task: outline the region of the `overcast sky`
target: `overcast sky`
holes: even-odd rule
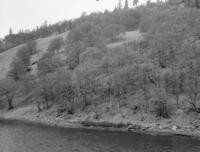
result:
[[[0,38],[4,37],[7,33],[8,35],[9,28],[12,28],[13,32],[17,32],[21,29],[32,29],[40,25],[46,20],[48,24],[54,23],[60,21],[68,19],[76,18],[80,16],[82,12],[86,12],[87,14],[92,12],[103,11],[106,9],[111,10],[117,5],[118,1],[119,0],[99,0],[98,2],[95,0],[0,0]],[[140,1],[144,2],[147,0],[141,0]],[[123,4],[125,0],[122,0]]]

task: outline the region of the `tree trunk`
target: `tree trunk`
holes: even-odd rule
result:
[[[12,104],[13,96],[9,97],[7,97],[8,103],[8,110],[10,110],[14,108]]]
[[[41,104],[38,100],[37,103],[37,108],[38,112],[41,112],[42,111]]]
[[[176,102],[178,109],[179,107],[179,94],[176,94]]]

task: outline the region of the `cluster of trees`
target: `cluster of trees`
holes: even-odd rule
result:
[[[48,53],[45,54],[39,61],[37,67],[38,65],[38,75],[43,75],[45,74],[54,72],[57,68],[64,66],[64,62],[60,59],[54,56],[52,55],[54,54],[52,54],[48,52]]]
[[[24,31],[22,30],[15,34],[13,34],[12,29],[9,30],[9,34],[5,36],[4,40],[0,40],[0,52],[2,52],[8,49],[16,46],[20,44],[25,43],[30,40],[35,40],[39,38],[46,37],[55,33],[62,33],[68,30],[70,30],[79,25],[81,22],[89,19],[90,21],[92,20],[95,22],[101,21],[106,23],[115,24],[119,24],[124,26],[126,31],[127,30],[133,30],[137,28],[140,22],[141,17],[146,14],[148,15],[149,14],[143,12],[148,8],[139,6],[139,9],[130,9],[128,0],[126,0],[124,5],[122,5],[121,0],[119,0],[118,4],[114,11],[112,12],[105,11],[104,13],[93,13],[90,15],[86,16],[85,13],[79,18],[72,21],[72,20],[63,21],[55,24],[50,25],[49,26],[45,20],[44,24],[31,31],[27,30]],[[169,0],[170,3],[175,3],[177,4],[182,3],[186,4],[184,6],[200,8],[199,0]],[[157,3],[153,3],[150,1],[147,2],[147,5],[151,6],[159,3],[164,4],[166,3],[159,0]],[[137,6],[139,2],[139,0],[133,0],[132,3],[133,6]]]
[[[196,9],[192,10],[183,8],[179,10],[173,9],[166,3],[163,2],[158,4],[150,5],[145,8],[137,8],[145,11],[140,20],[139,27],[148,34],[144,40],[137,43],[130,43],[124,46],[110,50],[104,51],[100,49],[104,56],[98,64],[94,66],[90,59],[84,63],[79,64],[79,57],[89,47],[94,47],[98,48],[98,44],[103,44],[99,36],[102,33],[97,33],[98,37],[93,36],[90,42],[90,32],[93,31],[93,27],[97,27],[94,23],[86,22],[72,30],[67,39],[67,44],[71,44],[66,47],[66,52],[70,57],[70,61],[78,63],[72,68],[68,68],[75,74],[72,74],[73,85],[75,97],[81,94],[83,95],[81,99],[85,105],[88,105],[89,101],[99,98],[103,102],[116,102],[120,108],[121,103],[126,102],[128,97],[135,96],[141,101],[140,106],[144,108],[155,112],[157,116],[168,117],[170,113],[168,105],[169,98],[173,98],[178,108],[180,108],[181,102],[185,102],[196,112],[200,112],[199,101],[200,96],[199,95],[200,78],[199,71],[199,49],[200,45],[199,32],[199,10]],[[76,58],[72,58],[68,52],[72,52],[76,54]],[[112,39],[111,33],[109,36],[103,35],[103,41],[107,37]],[[147,19],[146,16],[147,14],[151,20]],[[106,34],[113,30],[109,30]],[[184,99],[180,99],[181,95]],[[78,101],[81,101],[79,97]]]
[[[64,21],[54,24],[50,25],[49,26],[45,20],[44,24],[37,28],[32,30],[33,31],[27,30],[21,30],[17,33],[15,35],[12,31],[12,29],[9,30],[9,34],[5,36],[3,40],[0,41],[0,52],[6,51],[6,50],[16,46],[23,43],[27,43],[28,41],[35,40],[39,38],[43,38],[49,36],[53,34],[59,34],[71,29],[73,27],[72,24],[74,23],[70,20],[68,21]]]
[[[200,23],[200,11],[197,9],[189,9],[187,8],[175,9],[167,2],[159,2],[152,5],[142,6],[132,10],[126,9],[121,10],[119,9],[101,14],[92,14],[88,16],[84,15],[78,19],[74,21],[74,26],[68,35],[65,41],[61,38],[54,39],[50,44],[45,55],[38,61],[38,75],[34,78],[27,74],[30,63],[30,55],[34,54],[36,50],[36,46],[35,42],[30,42],[20,49],[17,54],[17,60],[15,60],[9,73],[10,78],[14,83],[8,87],[2,82],[0,84],[0,95],[7,97],[7,101],[11,101],[14,88],[13,85],[19,82],[26,84],[21,86],[31,87],[27,94],[31,94],[37,103],[39,111],[50,108],[54,104],[63,106],[71,115],[79,108],[83,110],[88,106],[92,104],[100,104],[106,102],[110,103],[110,108],[114,105],[120,107],[131,103],[137,109],[155,113],[158,117],[170,117],[171,111],[168,100],[173,100],[177,108],[182,108],[182,103],[194,111],[200,114],[200,64],[199,60],[200,54],[200,31],[199,27]],[[146,33],[144,39],[138,42],[133,42],[111,49],[106,47],[106,44],[118,40],[125,30],[136,28],[136,23],[140,30]],[[66,60],[60,59],[58,54],[65,52]],[[140,15],[136,15],[130,16],[133,12]],[[131,96],[134,100],[130,101]],[[5,91],[7,87],[9,91]],[[64,51],[60,52],[61,48]],[[138,19],[135,21],[131,20]]]
[[[2,100],[2,97],[4,101],[5,99],[8,104],[8,108],[9,110],[14,108],[12,104],[13,100],[13,99],[16,95],[18,92],[17,93],[18,88],[18,84],[13,80],[11,79],[7,79],[5,80],[1,80],[0,83],[0,96]]]
[[[31,70],[30,68],[31,56],[31,55],[35,55],[33,54],[37,53],[37,44],[36,42],[31,40],[31,41],[28,42],[23,46],[18,49],[16,56],[12,63],[11,62],[10,71],[8,73],[8,77],[9,77],[16,81],[20,80],[23,75],[27,73],[27,72]]]
[[[198,0],[182,0],[182,2],[186,5],[184,6],[191,7],[195,7],[199,9],[200,7],[200,1]]]
[[[162,73],[163,73],[164,77],[165,85],[168,87],[164,89],[171,94],[175,95],[177,103],[179,103],[179,97],[184,96],[185,101],[191,105],[196,112],[199,112],[199,95],[198,91],[199,83],[199,73],[198,69],[199,63],[199,46],[200,42],[199,35],[199,26],[198,28],[199,21],[199,17],[200,13],[198,9],[182,9],[178,11],[176,10],[169,9],[168,6],[161,6],[167,9],[163,10],[165,14],[160,13],[153,17],[153,22],[148,24],[151,26],[146,30],[150,33],[149,36],[149,44],[151,51],[151,57],[150,58],[155,66],[156,64]]]
[[[170,0],[168,1],[172,4],[179,4],[183,3],[186,7],[194,7],[198,9],[200,8],[200,1],[198,0]]]
[[[45,20],[44,24],[31,31],[27,30],[24,31],[22,30],[15,34],[12,31],[12,29],[10,29],[9,34],[5,36],[5,38],[1,41],[0,39],[0,52],[6,51],[8,49],[16,46],[20,44],[25,43],[30,40],[37,40],[35,39],[46,37],[53,34],[58,34],[72,29],[79,25],[82,21],[84,21],[88,20],[96,22],[96,23],[100,21],[101,22],[112,24],[119,24],[124,26],[126,30],[131,30],[137,28],[139,17],[141,12],[139,12],[133,9],[129,9],[128,0],[126,0],[125,5],[122,9],[121,1],[119,1],[119,5],[115,10],[114,12],[110,12],[106,11],[103,13],[93,13],[90,15],[86,16],[84,12],[80,18],[73,20],[69,20],[50,25],[49,26]],[[134,0],[133,4],[136,5],[138,4],[138,0]]]
[[[0,53],[4,51],[3,48],[3,42],[0,38]]]
[[[31,55],[33,55],[37,53],[37,45],[36,41],[32,40],[30,40],[24,45],[20,47],[17,51],[16,57],[15,58],[12,63],[11,63],[9,72],[8,73],[6,78],[0,81],[0,98],[2,98],[7,101],[8,105],[8,109],[13,109],[13,105],[12,103],[15,96],[21,94],[21,92],[25,92],[21,90],[28,90],[27,88],[25,89],[25,85],[26,86],[31,82],[28,82],[33,79],[27,79],[27,75],[25,74],[30,71]],[[28,80],[30,80],[29,81],[25,81]]]
[[[63,38],[59,37],[57,38],[56,38],[51,41],[49,46],[48,47],[47,51],[53,54],[59,53],[58,52],[64,44],[64,42]]]
[[[70,69],[72,70],[76,68],[79,65],[80,61],[80,54],[87,50],[87,48],[91,48],[92,47],[96,49],[98,49],[105,50],[106,46],[105,46],[107,43],[116,41],[121,38],[121,36],[125,34],[124,26],[117,24],[106,23],[100,19],[98,23],[95,22],[95,21],[88,17],[88,19],[86,19],[73,29],[70,31],[66,39],[66,44],[65,51],[67,55],[67,63]]]

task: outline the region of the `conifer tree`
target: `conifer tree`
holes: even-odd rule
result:
[[[11,27],[9,30],[9,35],[12,35],[13,34],[12,29]]]
[[[137,6],[137,5],[139,1],[140,0],[133,0],[133,6]]]
[[[124,9],[129,9],[129,5],[128,0],[125,1]]]
[[[119,0],[118,4],[117,9],[121,10],[122,9],[122,5],[121,0]]]

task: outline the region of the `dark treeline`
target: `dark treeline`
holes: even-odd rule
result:
[[[85,13],[83,13],[81,18],[73,20],[68,20],[60,22],[55,24],[49,25],[46,22],[41,26],[31,31],[27,30],[24,31],[22,30],[15,34],[13,33],[11,28],[8,35],[6,35],[4,39],[0,40],[0,52],[6,51],[8,49],[16,46],[20,44],[25,43],[30,40],[34,40],[52,35],[53,34],[59,34],[72,29],[76,26],[78,25],[85,20],[89,20],[94,21],[95,25],[99,22],[101,22],[108,23],[125,25],[125,30],[132,30],[138,26],[139,12],[135,12],[135,10],[131,9],[127,9],[129,8],[128,1],[125,2],[125,6],[122,6],[121,1],[119,1],[119,3],[114,12],[105,11],[104,13],[93,13],[87,17]],[[134,1],[134,5],[137,5],[138,1],[136,1],[138,0]],[[131,19],[135,18],[134,19],[134,20]]]
[[[169,0],[169,2],[174,4],[177,3],[175,4],[179,4],[183,3],[185,6],[190,7],[194,7],[199,8],[200,6],[200,1],[198,0]]]
[[[43,38],[49,36],[53,34],[57,34],[62,33],[66,31],[71,29],[72,25],[72,21],[64,21],[55,24],[49,25],[48,26],[46,22],[41,26],[31,31],[28,30],[24,31],[22,30],[15,34],[13,34],[12,29],[10,29],[9,34],[5,36],[5,38],[1,40],[0,41],[0,52],[6,51],[8,49],[16,46],[20,44],[25,43],[31,40],[35,40],[39,38]]]

